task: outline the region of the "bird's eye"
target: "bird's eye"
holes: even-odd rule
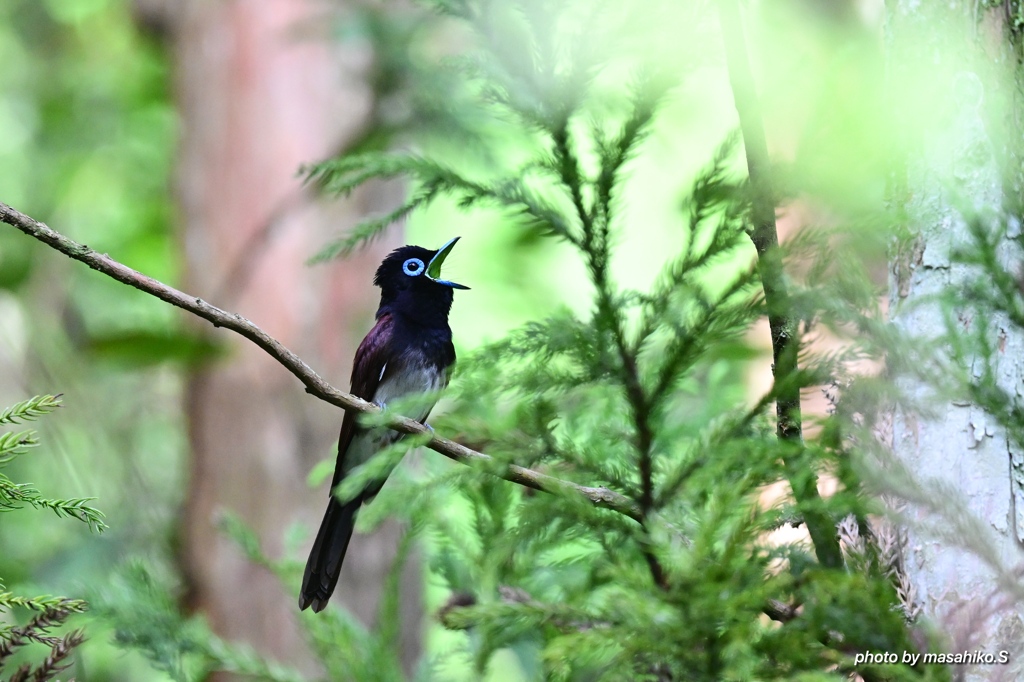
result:
[[[423,261],[417,258],[410,258],[403,263],[403,271],[406,275],[415,276],[422,274],[425,268]]]

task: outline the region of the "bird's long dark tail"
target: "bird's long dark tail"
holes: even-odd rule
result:
[[[356,513],[360,505],[358,500],[342,504],[332,496],[311,551],[305,570],[299,600],[300,611],[311,606],[314,612],[319,612],[324,609],[337,584],[342,564],[353,532]]]

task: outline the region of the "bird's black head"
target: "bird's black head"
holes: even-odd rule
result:
[[[440,278],[441,266],[459,238],[455,237],[436,251],[410,245],[398,248],[386,257],[377,270],[373,283],[382,290],[378,316],[385,311],[398,312],[411,319],[426,324],[446,321],[453,299],[453,289],[469,289],[465,286]]]

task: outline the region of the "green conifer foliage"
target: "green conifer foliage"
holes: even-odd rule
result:
[[[8,592],[0,581],[0,614],[29,611],[35,614],[24,624],[0,623],[0,673],[5,679],[18,682],[51,680],[72,664],[71,652],[85,640],[84,632],[78,628],[59,635],[51,631],[63,626],[69,617],[86,610],[86,603],[78,599],[48,596],[26,597]],[[106,528],[102,513],[88,504],[92,498],[61,499],[47,498],[30,484],[15,482],[0,471],[0,513],[30,507],[50,510],[60,517],[79,519],[98,533]],[[0,411],[0,426],[11,426],[34,420],[57,409],[60,404],[59,396],[40,395]],[[39,444],[34,430],[0,432],[0,469]],[[31,643],[49,649],[41,661],[35,656],[26,661],[23,656],[16,662],[14,656]]]
[[[611,2],[465,1],[434,3],[482,39],[473,55],[452,60],[479,110],[505,138],[519,141],[520,159],[511,170],[429,153],[371,153],[331,160],[307,169],[310,179],[341,195],[372,178],[406,177],[412,183],[407,201],[390,214],[367,221],[317,255],[318,260],[348,253],[395,221],[445,195],[464,208],[488,206],[521,225],[524,233],[568,244],[588,276],[591,298],[582,315],[563,309],[461,359],[450,392],[453,408],[433,426],[508,464],[526,466],[584,486],[604,486],[636,502],[636,517],[598,508],[577,495],[539,494],[466,467],[443,467],[423,481],[393,480],[363,517],[369,524],[390,513],[409,518],[427,541],[432,576],[450,595],[437,617],[446,628],[464,634],[450,657],[471,665],[478,677],[493,668],[496,651],[510,651],[527,680],[763,680],[946,679],[946,669],[856,660],[856,653],[919,651],[928,641],[908,623],[897,535],[870,517],[879,510],[862,489],[863,454],[874,452],[877,406],[885,390],[878,378],[853,376],[848,369],[853,360],[878,357],[889,345],[876,307],[877,291],[857,257],[864,246],[852,232],[818,230],[802,235],[777,254],[772,276],[786,276],[788,311],[772,310],[754,250],[756,192],[742,172],[736,136],[727,136],[691,186],[678,226],[678,245],[648,290],[629,290],[615,276],[616,248],[632,236],[620,198],[634,157],[649,151],[646,140],[687,67],[653,60],[629,38],[638,13]],[[796,359],[766,394],[750,399],[745,379],[758,352],[749,343],[752,326],[771,312],[799,322],[801,335],[822,328],[844,341],[840,349],[817,354],[791,340]],[[815,420],[815,436],[777,437],[775,400],[795,391],[830,385],[831,414]],[[837,492],[766,505],[763,493],[776,484],[811,492],[825,473],[839,479]],[[771,532],[813,520],[812,539],[781,540]],[[647,20],[667,10],[668,4],[644,3]],[[443,680],[447,657],[439,655],[432,670]],[[608,86],[630,73],[626,90]],[[844,555],[822,550],[842,540]]]

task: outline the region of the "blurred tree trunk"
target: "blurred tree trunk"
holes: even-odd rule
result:
[[[354,349],[371,323],[379,294],[371,282],[376,264],[396,243],[385,241],[346,262],[309,269],[303,263],[329,236],[352,225],[359,215],[396,201],[396,197],[361,193],[327,208],[302,195],[296,171],[301,164],[325,158],[356,138],[368,124],[373,94],[362,78],[371,58],[366,46],[333,46],[323,26],[328,6],[311,0],[263,0],[259,2],[185,1],[171,9],[182,132],[178,184],[187,288],[254,321],[299,354],[336,386],[346,387]],[[307,551],[327,500],[326,486],[310,491],[305,479],[316,461],[331,456],[343,414],[306,396],[299,383],[255,346],[228,335],[216,335],[230,346],[228,356],[191,376],[185,398],[190,431],[191,479],[184,510],[180,554],[189,589],[189,606],[206,614],[215,631],[230,640],[245,640],[264,653],[292,662],[307,659],[297,626],[297,592],[284,588],[265,570],[251,564],[216,527],[219,510],[232,510],[254,529],[270,556],[281,556],[285,528],[300,521],[311,531],[299,551]],[[335,599],[372,623],[379,599],[380,583],[393,556],[398,529],[393,526],[370,537],[355,537]],[[403,603],[409,604],[407,661],[417,655],[420,594],[418,575],[411,570]]]
[[[890,311],[893,323],[908,332],[925,337],[939,336],[945,328],[937,305],[927,299],[963,284],[967,271],[951,258],[951,249],[971,241],[960,207],[966,205],[982,211],[998,211],[1003,204],[1007,163],[1019,141],[1019,129],[1010,138],[999,135],[1013,130],[998,116],[1008,84],[987,68],[994,65],[1013,66],[998,15],[964,21],[978,5],[967,2],[948,15],[949,8],[902,0],[889,5],[890,85],[897,89],[913,80],[913,69],[927,66],[928,78],[945,79],[918,113],[894,107],[907,117],[899,129],[914,137],[905,141],[910,152],[902,174],[894,183],[896,208],[906,211],[908,235],[901,240],[891,263]],[[1023,457],[981,408],[966,402],[948,401],[939,407],[937,420],[907,412],[895,415],[892,438],[895,452],[918,478],[934,480],[958,492],[973,514],[983,521],[992,538],[955,538],[965,546],[991,540],[1000,561],[1017,564],[1024,535],[1024,512],[1015,496],[1010,464]],[[905,552],[905,565],[916,590],[915,603],[950,635],[950,652],[1009,650],[1010,665],[973,666],[961,680],[1021,680],[1024,612],[1011,601],[1004,601],[992,572],[976,554],[912,526]],[[992,330],[994,347],[1004,348],[998,369],[1000,384],[1012,392],[1019,386],[1023,343],[1006,324]],[[925,385],[903,385],[916,398],[927,399],[930,390]],[[956,25],[967,28],[953,40],[946,30]],[[932,500],[939,509],[951,510],[947,501]],[[966,330],[972,320],[960,319]],[[911,118],[929,109],[919,120]]]

